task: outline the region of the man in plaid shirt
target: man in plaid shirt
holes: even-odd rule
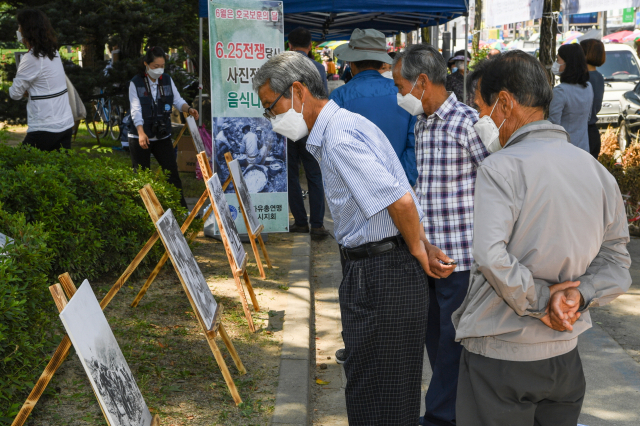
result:
[[[475,131],[474,125],[478,120],[477,112],[456,99],[455,94],[445,91],[447,68],[443,56],[430,45],[414,45],[396,56],[393,69],[393,78],[399,90],[398,104],[417,117],[415,129],[415,143],[418,177],[415,191],[425,214],[422,222],[428,239],[450,257],[457,261],[456,273],[452,268],[440,274],[440,279],[429,278],[429,308],[426,347],[433,374],[426,397],[426,411],[419,424],[432,426],[455,425],[455,405],[460,357],[463,346],[455,342],[455,331],[451,318],[452,313],[461,305],[468,289],[472,257],[474,191],[477,167],[489,153]]]

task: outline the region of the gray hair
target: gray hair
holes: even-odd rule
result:
[[[434,84],[441,85],[445,85],[447,74],[447,65],[442,55],[433,46],[426,44],[418,44],[410,46],[403,51],[396,54],[393,64],[394,68],[399,61],[402,61],[401,68],[401,76],[411,82],[415,82],[418,78],[420,74],[426,74],[430,81]]]
[[[253,90],[257,92],[262,86],[268,82],[271,90],[277,94],[284,93],[285,98],[291,98],[290,86],[296,81],[305,84],[313,97],[317,99],[327,99],[327,95],[320,74],[309,58],[304,55],[294,51],[284,52],[271,58],[264,64],[260,68],[253,79]]]

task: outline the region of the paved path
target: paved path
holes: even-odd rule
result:
[[[634,239],[629,247],[634,263],[631,271],[635,284],[629,293],[606,307],[595,310],[594,327],[580,337],[579,346],[587,381],[587,391],[580,422],[588,426],[636,426],[640,424],[640,367],[633,357],[640,361],[640,239]],[[312,382],[311,417],[314,425],[340,426],[348,424],[344,396],[345,377],[341,367],[335,361],[334,352],[342,346],[338,290],[341,279],[339,256],[336,242],[330,238],[321,242],[311,241],[311,282],[315,297],[315,341],[316,369],[311,378],[317,378],[330,383],[322,386]],[[423,396],[428,386],[431,372],[426,357],[423,378]],[[333,224],[328,213],[324,226],[333,231]],[[326,364],[326,369],[321,369],[319,364]]]

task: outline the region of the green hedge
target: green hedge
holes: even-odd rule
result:
[[[44,367],[53,349],[44,331],[52,320],[59,327],[59,321],[47,287],[56,281],[59,274],[69,272],[78,286],[84,280],[107,276],[114,281],[124,270],[155,230],[138,192],[145,184],[150,183],[164,208],[171,208],[179,222],[186,212],[180,204],[179,190],[167,182],[166,174],[149,171],[133,172],[128,162],[103,157],[94,159],[86,153],[66,152],[44,152],[28,147],[0,147],[0,232],[16,239],[15,254],[8,263],[0,265],[0,302],[0,424],[13,416]],[[137,272],[147,272],[163,253],[163,244],[157,243]],[[201,227],[202,221],[194,221],[192,228]]]
[[[9,214],[0,206],[0,230],[14,239],[14,243],[5,245],[0,256],[0,424],[11,424],[11,414],[19,409],[21,404],[20,400],[27,394],[42,371],[45,360],[50,356],[52,345],[51,323],[54,318],[55,306],[48,290],[48,286],[51,282],[48,276],[54,252],[46,244],[47,236],[42,223],[32,224],[27,223],[23,214]]]

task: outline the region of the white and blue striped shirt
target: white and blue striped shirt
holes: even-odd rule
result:
[[[320,163],[326,199],[334,221],[335,240],[344,247],[351,248],[397,235],[399,232],[386,208],[409,192],[412,196],[421,220],[423,216],[419,203],[411,188],[401,164],[392,146],[382,131],[374,124],[362,116],[341,108],[334,101],[329,101],[321,111],[307,140],[307,149]]]

